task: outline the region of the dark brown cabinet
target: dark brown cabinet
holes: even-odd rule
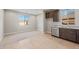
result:
[[[75,41],[76,43],[76,30],[74,29],[60,28],[59,31],[59,37],[67,40]]]
[[[79,44],[79,30],[77,30],[77,41]]]
[[[45,15],[46,19],[49,18],[53,18],[54,23],[55,22],[58,22],[59,20],[59,10],[55,10],[55,11],[46,12]]]
[[[65,33],[65,29],[63,28],[64,29],[60,28],[59,29],[59,37],[61,38],[65,38],[66,37],[64,33]]]
[[[55,11],[54,12],[53,17],[53,21],[56,22],[60,21],[59,20],[59,11],[57,10]]]
[[[49,18],[49,12],[47,12],[46,14],[45,12],[45,17],[48,18]]]

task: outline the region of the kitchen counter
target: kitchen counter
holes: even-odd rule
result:
[[[59,28],[63,28],[74,29],[79,29],[79,26],[62,26]]]
[[[72,28],[62,27],[58,27],[61,28],[68,29],[72,29],[79,30],[79,28]]]
[[[79,32],[78,28],[59,28],[59,37],[64,39],[67,40],[79,43]]]
[[[75,37],[76,33],[75,35],[72,33],[71,32],[75,31],[73,32],[75,32],[79,31],[79,26],[69,26],[65,25],[67,26],[56,25],[54,26],[52,26],[51,31],[52,32],[51,35],[58,37],[59,37],[61,33],[60,34],[60,29],[66,30],[67,32],[64,31],[64,33],[66,33],[66,35],[64,34],[62,34],[66,36],[68,32],[70,32],[70,34],[68,35],[74,35]],[[63,33],[63,32],[62,31],[62,33]],[[72,38],[72,37],[71,36],[71,38]]]

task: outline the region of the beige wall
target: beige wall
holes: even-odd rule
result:
[[[76,9],[75,12],[75,17],[76,21],[75,19],[75,25],[78,25],[79,27],[79,9]]]
[[[44,13],[40,13],[42,14],[37,15],[37,30],[43,32],[44,32]]]
[[[3,20],[4,12],[4,11],[0,9],[0,42],[3,37],[3,22],[4,18]]]
[[[4,17],[5,15],[4,26],[4,31],[5,35],[18,32],[25,32],[32,31],[36,30],[36,16],[32,15],[25,14],[12,11],[8,10],[5,10],[5,11],[4,15],[5,13]],[[25,26],[21,26],[19,25],[20,19],[19,21],[19,16],[22,16],[20,15],[25,15],[30,16],[29,23],[30,24]]]

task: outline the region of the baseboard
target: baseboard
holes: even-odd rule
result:
[[[24,31],[20,31],[22,32],[17,32],[7,33],[6,32],[4,36],[12,35],[13,34],[24,33]]]
[[[18,31],[20,32],[14,32],[8,33],[4,33],[4,36],[8,36],[9,35],[21,33],[25,33],[25,31]],[[31,31],[26,31],[27,32],[33,32]],[[34,31],[35,31],[35,30],[34,29]]]
[[[12,32],[10,33],[4,33],[4,37],[5,36],[18,33],[20,32]]]

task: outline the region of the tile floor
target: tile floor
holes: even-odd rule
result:
[[[66,48],[70,49],[68,48],[73,49],[78,49],[79,48],[79,44],[78,44],[68,41],[58,38],[54,37],[49,34],[42,33],[37,31],[32,31],[34,32],[22,33],[21,33],[13,35],[8,36],[4,38],[0,44],[0,48],[3,49],[66,49],[64,48],[68,49]]]

